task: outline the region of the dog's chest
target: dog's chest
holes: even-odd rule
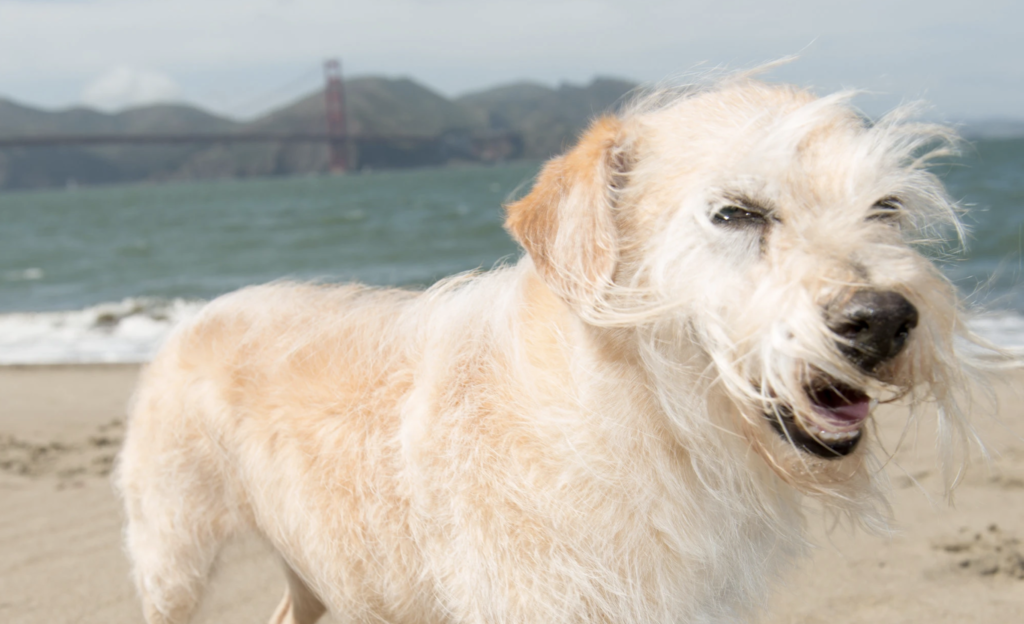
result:
[[[637,436],[635,440],[605,438],[598,447],[594,436],[545,438],[534,425],[488,422],[488,417],[476,413],[476,423],[466,418],[439,437],[436,430],[424,435],[437,446],[420,449],[406,474],[413,533],[447,610],[466,614],[466,621],[586,621],[633,622],[717,621],[736,617],[742,605],[761,604],[767,582],[795,553],[795,548],[761,510],[745,506],[741,491],[710,491],[689,463],[687,455]],[[799,523],[795,504],[785,504],[772,513]]]

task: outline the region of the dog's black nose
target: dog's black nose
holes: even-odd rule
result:
[[[902,350],[912,329],[918,325],[918,310],[904,296],[892,291],[859,290],[839,309],[834,311],[829,320],[830,329],[844,339],[838,342],[841,351],[862,370],[870,373],[880,364],[893,358]]]

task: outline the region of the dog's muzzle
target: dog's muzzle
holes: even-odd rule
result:
[[[896,357],[902,350],[919,319],[918,311],[904,296],[892,291],[859,290],[855,292],[837,309],[831,310],[828,320],[829,328],[839,337],[837,347],[851,362],[866,373],[873,374],[885,363]],[[827,377],[821,377],[805,390],[820,424],[804,424],[796,419],[788,406],[782,406],[766,416],[776,431],[799,449],[823,458],[840,458],[853,452],[862,437],[862,426],[872,410],[872,400],[862,391]]]

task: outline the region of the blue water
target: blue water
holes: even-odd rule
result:
[[[478,267],[487,267],[518,250],[502,229],[501,203],[537,172],[537,163],[497,167],[459,168],[375,173],[345,176],[123,186],[63,191],[0,194],[0,312],[66,310],[137,296],[207,299],[242,286],[284,277],[358,280],[374,284],[426,285],[445,275]]]
[[[969,149],[955,166],[945,168],[943,177],[949,191],[967,210],[964,220],[969,229],[966,254],[958,261],[946,264],[944,268],[965,294],[990,306],[1024,312],[1024,194],[1024,139],[977,142]]]

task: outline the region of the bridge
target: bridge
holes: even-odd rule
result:
[[[325,86],[326,122],[324,132],[289,132],[251,131],[208,133],[156,133],[134,134],[122,133],[30,135],[0,137],[0,149],[111,145],[152,145],[268,143],[280,144],[311,143],[327,144],[329,151],[331,172],[341,172],[358,168],[360,155],[383,157],[389,154],[418,152],[421,159],[433,157],[440,161],[453,157],[487,161],[518,157],[523,147],[520,134],[511,131],[481,132],[450,131],[437,136],[409,135],[379,135],[353,134],[349,132],[344,90],[339,61],[332,59],[325,63]]]
[[[418,143],[434,141],[437,137],[392,135],[382,136],[364,135],[356,136],[309,132],[239,132],[235,133],[160,133],[138,134],[88,134],[32,135],[9,137],[0,137],[0,148],[109,145],[116,144],[141,145],[156,144],[218,144],[271,142],[278,143],[328,143],[339,142],[343,143],[355,141],[374,143],[389,142],[411,142]]]

